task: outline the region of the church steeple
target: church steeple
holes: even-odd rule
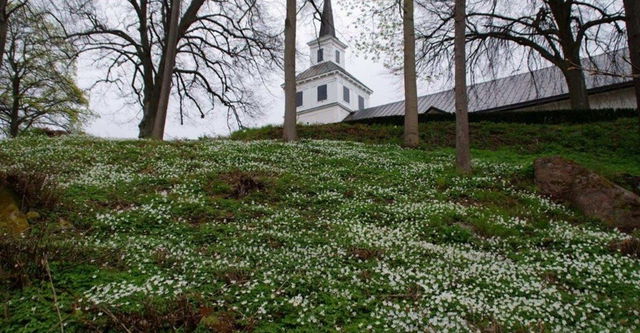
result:
[[[334,22],[332,8],[331,4],[331,0],[325,0],[323,10],[321,17],[321,27],[319,37],[328,36],[336,37]]]
[[[331,0],[324,0],[323,11],[320,17],[321,25],[318,38],[309,42],[310,60],[311,67],[296,76],[297,93],[296,97],[298,116],[298,122],[303,124],[320,123],[331,123],[340,122],[354,111],[367,108],[372,90],[365,85],[346,70],[346,50],[348,46],[337,38],[332,7]],[[315,0],[317,4],[320,0]]]

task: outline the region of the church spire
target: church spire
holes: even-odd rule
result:
[[[319,37],[328,36],[336,37],[331,2],[331,0],[324,0],[324,6],[323,11],[321,17],[321,27]]]

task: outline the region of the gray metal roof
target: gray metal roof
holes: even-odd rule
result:
[[[331,61],[327,61],[313,66],[301,73],[296,76],[296,82],[308,79],[321,75],[326,74],[337,71],[342,73],[358,84],[367,89],[371,91],[366,85],[357,79],[351,74],[342,67]]]
[[[520,107],[534,105],[556,100],[568,99],[568,90],[563,74],[557,67],[553,66],[530,72],[511,76],[477,84],[468,87],[470,112],[483,112],[512,110]],[[583,61],[583,66],[590,68],[598,68],[600,72],[608,73],[631,74],[631,67],[628,61],[628,48],[617,52],[599,55]],[[420,114],[424,113],[433,108],[453,113],[455,109],[454,91],[452,89],[418,97],[418,110]],[[357,111],[345,120],[356,120],[381,117],[404,115],[404,100]],[[612,88],[622,84],[631,84],[632,78],[607,75],[595,74],[585,71],[587,88],[593,90]]]

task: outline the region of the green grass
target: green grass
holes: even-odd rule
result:
[[[640,176],[640,131],[638,120],[634,118],[623,118],[615,121],[580,124],[570,124],[548,125],[481,122],[469,124],[475,156],[493,160],[530,161],[539,156],[557,154],[573,159],[610,177],[615,177],[625,173]],[[344,140],[375,144],[402,144],[403,127],[388,125],[369,125],[340,123],[320,126],[299,126],[299,136],[304,139]],[[420,125],[421,149],[428,150],[453,149],[455,145],[455,122],[432,122]],[[281,138],[281,127],[264,127],[234,132],[230,139],[246,141]]]
[[[54,139],[33,136],[0,142],[0,179],[22,179],[35,186],[15,188],[40,214],[23,237],[0,236],[0,297],[2,301],[0,332],[42,332],[65,327],[65,331],[227,331],[240,330],[262,332],[299,331],[498,331],[640,331],[640,259],[613,250],[611,245],[630,240],[630,236],[606,228],[603,224],[535,194],[530,161],[539,154],[567,152],[613,174],[629,173],[637,175],[637,147],[626,140],[587,139],[580,147],[556,138],[550,129],[537,128],[546,139],[535,151],[517,148],[517,136],[525,146],[535,141],[523,134],[505,134],[505,142],[491,149],[497,135],[476,142],[473,176],[461,177],[453,171],[452,151],[437,134],[445,130],[434,124],[422,131],[434,142],[412,151],[393,144],[376,145],[344,141],[307,140],[294,144],[266,141],[207,140],[161,143],[146,141],[113,141],[74,136]],[[302,137],[312,135],[386,143],[391,139],[373,138],[383,132],[397,142],[401,129],[338,125],[302,128]],[[610,124],[588,124],[605,136],[616,130],[634,140],[630,122],[621,121]],[[233,134],[234,139],[255,140],[277,135],[278,129],[270,128]],[[580,129],[556,129],[578,144]],[[504,126],[483,124],[482,133],[506,131]],[[56,199],[42,201],[43,193]]]

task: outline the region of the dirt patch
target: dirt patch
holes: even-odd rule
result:
[[[453,225],[472,234],[474,234],[477,232],[477,228],[473,225],[462,222],[457,222]]]
[[[251,317],[247,319],[248,325],[242,325],[238,317],[234,312],[224,311],[215,312],[209,308],[202,308],[201,311],[204,315],[201,321],[202,325],[213,332],[228,333],[246,331],[252,331],[255,323]]]
[[[631,238],[622,241],[618,241],[610,243],[609,247],[611,251],[622,253],[624,255],[637,258],[640,258],[640,240],[635,238]]]
[[[279,239],[273,236],[269,236],[267,237],[266,238],[266,242],[270,248],[274,249],[278,249],[283,247],[284,245],[284,243]]]
[[[461,205],[465,207],[479,207],[483,205],[483,202],[472,197],[465,195],[460,196],[454,199],[454,202]]]
[[[262,174],[240,171],[235,171],[227,173],[221,175],[221,179],[231,186],[231,191],[228,196],[229,198],[236,199],[241,199],[255,192],[263,191],[267,186],[267,176]]]
[[[218,277],[222,280],[228,285],[235,284],[242,285],[250,281],[251,274],[248,270],[239,268],[232,268],[226,271],[220,272]]]
[[[10,235],[17,236],[29,229],[29,225],[27,216],[20,209],[16,194],[8,188],[0,186],[0,233],[7,233]]]
[[[370,281],[373,277],[373,272],[369,270],[363,270],[358,274],[358,278],[362,281],[366,282]]]
[[[398,294],[386,295],[387,298],[394,299],[401,299],[417,301],[422,295],[424,291],[423,288],[418,285],[414,283],[411,283],[407,288],[405,293]]]
[[[59,203],[59,193],[47,175],[39,173],[11,172],[9,173],[0,173],[0,188],[4,187],[15,193],[19,202],[20,209],[24,211],[35,208],[50,210],[54,208]]]
[[[380,259],[384,253],[384,251],[379,249],[354,247],[348,250],[347,254],[351,257],[361,260],[365,261],[373,259]]]
[[[30,229],[30,222],[37,221],[40,217],[39,212],[50,211],[56,206],[59,200],[57,192],[46,176],[42,174],[36,173],[10,172],[12,173],[0,173],[0,233],[7,233],[14,236],[21,235]]]
[[[141,332],[176,331],[180,331],[191,332],[195,330],[202,319],[203,315],[197,306],[185,298],[181,298],[174,301],[161,304],[151,303],[145,303],[142,310],[138,312],[125,312],[111,311],[105,307],[97,306],[91,308],[91,312],[106,314],[107,319],[106,323],[98,321],[85,321],[84,324],[93,331],[118,331]],[[97,327],[96,323],[105,323]]]
[[[173,266],[178,263],[178,259],[171,256],[169,250],[165,248],[157,248],[152,254],[153,261],[159,266],[165,268],[169,268]]]
[[[35,281],[46,281],[47,277],[44,262],[46,257],[48,261],[58,263],[68,267],[83,264],[99,265],[104,268],[122,270],[126,268],[123,252],[119,249],[107,250],[100,250],[90,247],[85,247],[70,243],[63,243],[52,235],[39,233],[35,236],[30,234],[23,237],[0,236],[0,285],[9,289],[20,289],[31,285]]]

